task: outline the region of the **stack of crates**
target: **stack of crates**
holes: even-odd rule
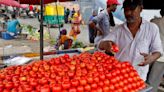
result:
[[[44,22],[46,22],[48,24],[63,24],[64,22],[64,7],[59,5],[55,6],[57,5],[53,6],[55,5],[47,5],[45,8],[44,18]]]

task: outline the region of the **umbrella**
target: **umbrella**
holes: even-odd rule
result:
[[[0,0],[0,4],[4,4],[5,5],[10,6],[11,2],[11,0]]]
[[[21,8],[26,9],[24,8],[28,8],[28,5],[26,4],[21,4],[20,7]]]
[[[16,7],[20,7],[20,5],[17,1],[13,0],[0,0],[0,4],[4,4],[4,5]]]
[[[43,44],[44,46],[43,41],[43,4],[46,4],[59,1],[60,2],[71,1],[75,1],[73,0],[16,0],[22,4],[27,4],[36,5],[40,5],[41,9],[41,15],[40,28],[40,59],[43,60]]]
[[[13,0],[8,0],[11,1],[10,7],[11,6],[16,7],[20,7],[21,6],[19,2],[18,4],[18,2]]]

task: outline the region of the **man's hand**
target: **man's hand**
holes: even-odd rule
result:
[[[139,53],[144,57],[144,61],[143,61],[139,64],[137,65],[141,66],[144,66],[153,62],[153,58],[152,55],[144,53]]]
[[[99,49],[104,50],[106,51],[104,52],[108,52],[111,53],[109,52],[113,53],[112,48],[111,50],[113,42],[111,41],[102,41],[101,43],[100,41],[99,48]]]
[[[159,58],[160,58],[161,54],[160,52],[153,52],[152,54],[140,53],[140,54],[144,56],[144,61],[137,65],[141,66],[144,66],[148,64],[150,64],[154,62]]]

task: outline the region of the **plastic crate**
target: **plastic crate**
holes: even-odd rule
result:
[[[57,24],[63,24],[64,22],[64,16],[59,16],[55,15],[53,16],[44,16],[44,22],[48,24]],[[58,19],[60,19],[59,20],[59,23],[58,23]],[[57,19],[57,17],[59,18]]]
[[[2,32],[1,34],[3,39],[8,40],[14,39],[14,37],[10,35],[10,34],[6,32]]]

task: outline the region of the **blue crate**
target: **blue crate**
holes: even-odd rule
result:
[[[14,37],[10,35],[10,34],[6,32],[2,32],[2,34],[1,34],[3,39],[8,40],[14,39]]]

